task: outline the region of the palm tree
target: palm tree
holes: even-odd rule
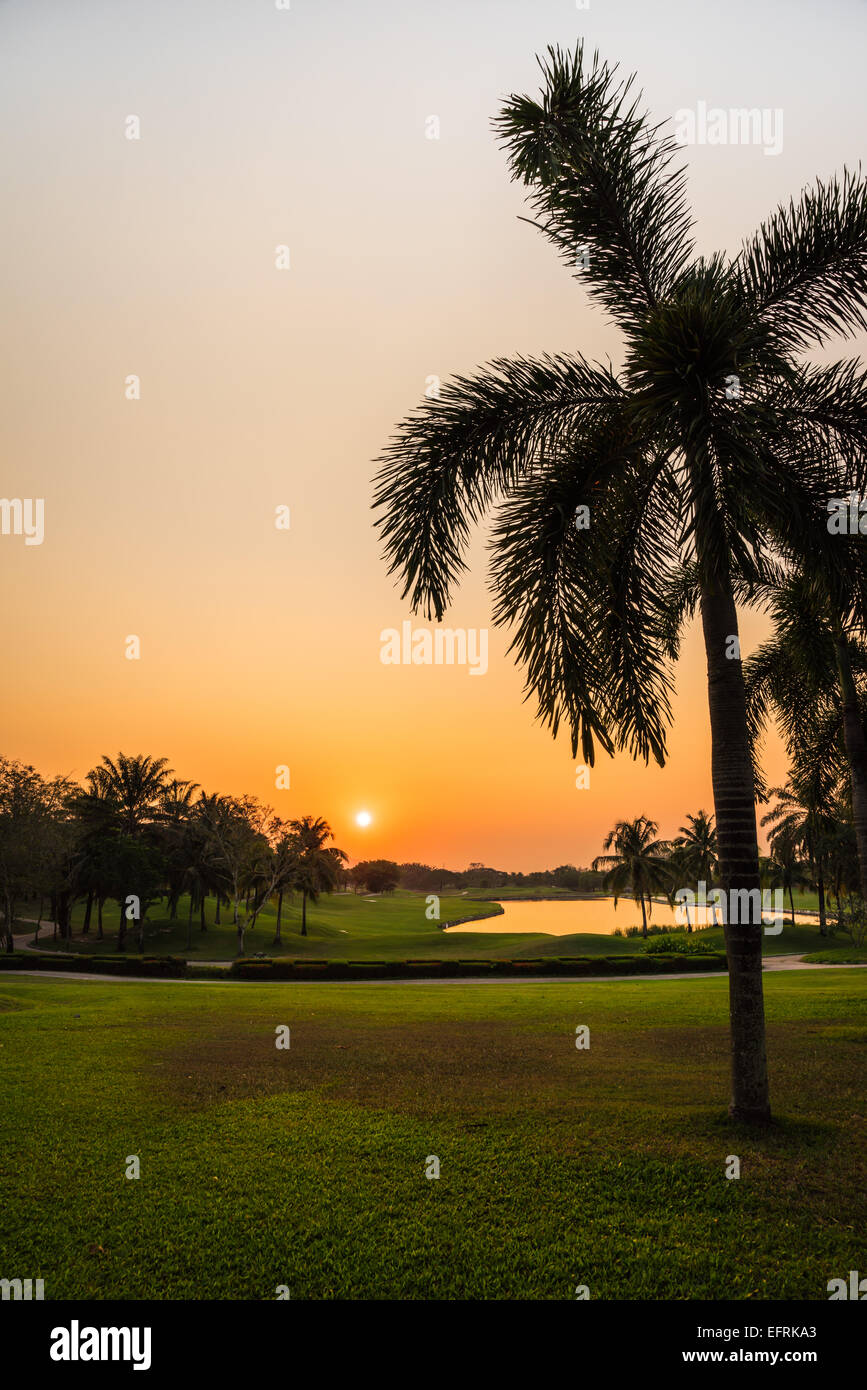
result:
[[[687,825],[680,827],[680,833],[672,842],[672,858],[678,870],[682,870],[694,883],[704,882],[708,895],[713,888],[718,866],[718,853],[714,817],[700,809],[696,816],[687,815]],[[687,930],[691,929],[687,910]]]
[[[187,929],[187,951],[192,947],[192,921],[195,908],[199,908],[199,930],[204,933],[207,929],[205,914],[208,893],[217,883],[217,866],[215,860],[215,845],[207,822],[201,814],[193,814],[179,831],[178,857],[183,866],[181,889],[186,888],[190,895]]]
[[[97,904],[98,939],[103,940],[103,906],[110,893],[113,875],[113,862],[121,829],[121,821],[117,802],[102,768],[95,768],[87,773],[84,787],[75,787],[68,796],[67,807],[75,823],[77,844],[76,873],[77,885],[87,896],[82,935],[86,935],[90,929],[93,901]]]
[[[805,853],[817,887],[819,902],[820,935],[827,936],[825,892],[825,863],[828,839],[835,829],[832,798],[834,778],[826,766],[812,759],[808,765],[793,768],[789,785],[771,789],[770,794],[777,798],[777,805],[762,817],[761,826],[774,826],[770,842],[776,860],[781,863],[784,855],[789,859],[800,850]]]
[[[763,874],[770,887],[780,887],[789,894],[791,918],[791,925],[795,926],[795,907],[793,895],[794,888],[805,886],[808,882],[808,876],[798,856],[798,847],[796,837],[786,830],[782,830],[771,839],[771,856],[763,861]]]
[[[343,851],[334,847],[326,847],[326,842],[333,837],[331,826],[321,817],[305,816],[290,822],[290,830],[294,840],[294,855],[295,859],[293,883],[302,893],[302,913],[301,936],[307,936],[306,911],[308,898],[315,905],[322,891],[333,891],[339,880],[340,869],[347,856]]]
[[[166,871],[168,913],[170,920],[176,919],[179,900],[187,880],[190,860],[196,849],[196,813],[193,798],[199,784],[186,780],[172,779],[163,789],[159,799],[158,812],[158,838],[163,852]]]
[[[117,805],[122,832],[128,835],[135,835],[145,821],[154,817],[165,792],[170,771],[166,758],[155,759],[147,755],[126,755],[119,753],[114,761],[104,754],[100,767],[94,770],[93,777],[104,780],[105,795]]]
[[[867,326],[867,183],[847,172],[778,210],[731,262],[721,255],[693,258],[683,170],[671,168],[676,146],[641,114],[626,82],[596,56],[587,64],[580,43],[573,54],[548,49],[540,99],[512,96],[495,124],[515,177],[529,187],[537,225],[626,335],[625,365],[620,376],[575,354],[496,361],[470,378],[458,377],[404,422],[383,458],[375,501],[387,559],[415,610],[441,619],[464,565],[472,527],[497,499],[502,504],[492,538],[495,621],[516,626],[513,643],[541,718],[554,732],[565,722],[588,764],[597,746],[664,762],[673,654],[661,612],[669,573],[689,561],[697,565],[708,675],[714,798],[722,889],[756,891],[759,881],[754,789],[733,585],[735,573],[761,576],[768,546],[822,513],[827,497],[828,459],[848,449],[862,473],[867,422],[863,374],[845,366],[805,367],[797,354],[813,343]],[[726,924],[732,1039],[732,1117],[761,1123],[770,1120],[761,969],[761,923]]]
[[[275,864],[275,885],[277,893],[276,922],[273,944],[282,945],[282,912],[284,896],[287,890],[291,891],[296,884],[301,869],[298,840],[290,829],[284,831],[281,825],[274,848]]]
[[[667,891],[671,883],[672,875],[668,843],[654,839],[658,830],[657,824],[643,815],[632,821],[618,821],[604,841],[605,850],[614,849],[614,854],[598,856],[593,862],[592,869],[605,871],[604,888],[613,892],[615,907],[619,897],[628,892],[641,907],[643,937],[647,937],[647,910],[645,904],[650,904],[654,893]]]
[[[867,902],[867,746],[864,717],[867,676],[867,648],[852,618],[853,596],[835,605],[825,576],[818,578],[806,565],[780,576],[775,583],[759,586],[757,596],[773,617],[775,633],[743,663],[748,710],[754,742],[759,738],[772,710],[777,719],[793,760],[805,766],[829,770],[844,760],[850,784],[862,896]],[[850,586],[861,577],[857,551],[863,538],[859,537],[847,546]]]

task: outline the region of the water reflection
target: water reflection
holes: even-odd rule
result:
[[[539,901],[506,901],[502,903],[504,914],[482,921],[471,922],[448,928],[449,933],[501,933],[505,932],[538,933],[561,936],[585,933],[612,935],[617,927],[622,931],[633,926],[641,927],[641,909],[631,898],[621,898],[615,909],[613,897],[591,899]],[[672,907],[666,901],[653,901],[648,924],[683,929]],[[697,907],[689,911],[694,928],[711,925],[711,909]],[[796,922],[816,922],[816,918],[796,913]]]

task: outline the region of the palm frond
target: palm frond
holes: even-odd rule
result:
[[[559,356],[531,359],[498,360],[472,378],[458,377],[444,385],[440,398],[428,400],[402,423],[388,446],[377,477],[373,508],[383,513],[377,520],[390,570],[403,576],[403,596],[410,595],[412,607],[440,619],[449,602],[452,588],[464,568],[463,555],[472,529],[495,497],[567,444],[579,428],[585,433],[595,424],[602,426],[625,395],[613,374],[578,357]]]
[[[552,46],[539,62],[544,82],[539,99],[511,95],[494,124],[499,140],[508,151],[512,177],[533,189],[530,198],[537,224],[572,266],[582,257],[579,275],[590,291],[622,322],[633,325],[644,311],[666,295],[687,264],[692,251],[691,220],[685,208],[685,171],[671,166],[679,147],[640,111],[641,94],[633,96],[634,76],[624,79],[595,53],[587,63],[582,42],[571,52]]]
[[[743,246],[733,266],[735,277],[752,311],[771,327],[780,344],[792,352],[821,344],[835,334],[851,334],[867,327],[867,184],[858,172],[844,170],[841,178],[835,177],[803,192],[799,201],[780,206]]]

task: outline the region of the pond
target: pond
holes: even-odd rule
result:
[[[587,899],[535,901],[507,901],[500,904],[504,909],[504,914],[482,921],[469,922],[445,929],[451,934],[466,933],[502,933],[506,932],[539,933],[561,936],[585,933],[612,935],[617,927],[624,930],[634,925],[641,926],[641,909],[631,898],[621,898],[616,907],[611,896]],[[680,927],[673,908],[665,901],[654,900],[648,921],[649,925]],[[690,915],[694,926],[710,925],[710,909],[694,908]],[[808,915],[796,914],[796,921],[809,923],[818,920]]]

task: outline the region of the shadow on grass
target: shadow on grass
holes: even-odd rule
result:
[[[730,1144],[739,1139],[748,1143],[751,1149],[771,1156],[782,1154],[793,1156],[829,1152],[836,1144],[842,1126],[825,1121],[807,1120],[785,1114],[775,1114],[768,1126],[734,1122],[727,1113],[717,1110],[694,1110],[671,1124],[671,1128],[685,1138],[712,1139],[719,1137],[720,1141]]]

